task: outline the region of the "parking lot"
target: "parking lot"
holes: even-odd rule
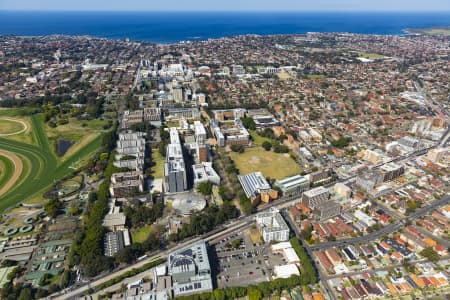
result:
[[[212,244],[217,256],[216,267],[218,289],[229,286],[244,286],[259,283],[265,281],[270,281],[273,275],[273,266],[281,264],[284,264],[284,258],[280,255],[273,255],[268,244],[260,243],[253,243],[247,230],[226,236]],[[235,248],[232,246],[238,246]]]

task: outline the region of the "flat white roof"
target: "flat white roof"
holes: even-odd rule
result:
[[[194,130],[196,135],[206,135],[206,131],[203,125],[200,121],[194,121]]]
[[[290,242],[288,241],[286,242],[282,242],[274,244],[271,246],[272,250],[273,251],[277,251],[282,250],[288,248],[292,248],[292,246]]]
[[[168,160],[173,159],[182,159],[183,157],[182,149],[180,144],[174,144],[172,143],[167,146],[167,158]]]
[[[297,185],[300,184],[308,182],[308,179],[305,177],[300,175],[296,175],[294,176],[288,177],[281,180],[276,181],[277,186],[278,185],[282,185],[284,188],[289,189],[289,188]]]
[[[277,278],[288,278],[293,275],[295,275],[299,276],[301,274],[300,273],[296,265],[294,264],[286,264],[288,265],[275,266],[274,269],[274,273],[275,273]]]
[[[287,248],[283,250],[284,254],[285,257],[288,263],[296,263],[300,261],[300,260],[297,254],[293,248]]]
[[[304,192],[303,194],[308,197],[312,197],[328,192],[328,190],[322,186],[315,188]]]
[[[176,128],[175,127],[171,127],[169,133],[170,131],[170,138],[171,144],[180,144],[180,141],[178,132]]]

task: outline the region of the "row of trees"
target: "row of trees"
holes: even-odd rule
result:
[[[166,155],[166,150],[167,146],[170,142],[170,136],[169,132],[165,130],[167,127],[168,126],[164,125],[160,127],[160,135],[161,141],[159,144],[158,149],[161,156],[165,157]]]
[[[219,189],[219,193],[221,197],[225,200],[232,200],[237,196],[238,200],[239,198],[241,208],[244,214],[249,214],[253,212],[254,208],[250,200],[246,196],[242,188],[236,175],[240,174],[238,169],[237,169],[233,160],[223,152],[219,153],[219,158],[225,172],[230,185],[232,185],[232,190],[227,192],[227,188],[222,185]],[[216,170],[218,169],[218,165],[215,161],[214,165]]]
[[[69,101],[73,98],[69,95],[51,95],[49,93],[42,97],[22,99],[6,99],[0,102],[0,107],[41,107],[45,104],[51,104],[55,105]]]
[[[0,299],[5,300],[27,300],[40,299],[45,297],[50,294],[59,290],[59,286],[52,284],[48,290],[40,288],[34,287],[29,286],[22,283],[14,284],[10,282],[6,282],[0,290]]]
[[[226,200],[220,207],[215,205],[207,207],[204,211],[190,216],[190,222],[183,225],[180,230],[176,233],[172,233],[169,237],[169,241],[173,242],[182,240],[189,237],[203,234],[212,230],[221,224],[222,224],[228,220],[238,217],[239,213],[236,207],[228,202]]]
[[[84,271],[85,275],[92,277],[104,271],[111,269],[113,265],[113,259],[103,255],[103,242],[104,228],[102,224],[103,218],[107,211],[107,207],[109,194],[110,179],[112,174],[116,171],[113,165],[114,157],[113,153],[111,152],[115,145],[116,138],[116,125],[113,130],[106,134],[103,139],[103,151],[109,154],[107,166],[104,173],[105,178],[99,187],[98,192],[92,192],[89,196],[89,203],[84,215],[84,220],[86,220],[82,229],[76,238],[69,257],[71,264],[80,264]]]
[[[317,275],[317,271],[314,266],[312,260],[305,249],[300,243],[298,239],[294,237],[290,241],[292,246],[296,252],[300,259],[301,267],[300,285],[316,284],[318,276]]]

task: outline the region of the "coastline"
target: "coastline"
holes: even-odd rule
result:
[[[450,36],[450,26],[433,26],[435,27],[421,28],[408,28],[404,29],[404,32],[411,35],[432,35],[430,36],[437,35]]]
[[[349,33],[360,34],[387,35],[396,35],[415,34],[414,28],[438,28],[450,26],[450,12],[442,13],[369,13],[341,12],[337,13],[321,12],[308,12],[302,13],[291,12],[270,14],[266,13],[232,12],[176,12],[172,13],[164,12],[45,12],[22,12],[0,11],[0,35],[31,36],[48,36],[53,35],[76,36],[86,36],[119,40],[127,39],[137,42],[147,42],[157,44],[166,44],[183,43],[254,34],[265,36],[283,34],[305,34],[309,32]]]

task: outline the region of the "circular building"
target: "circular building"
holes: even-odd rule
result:
[[[13,227],[6,229],[3,233],[5,234],[3,235],[10,236],[16,234],[18,232],[18,228],[14,227]]]
[[[24,233],[32,231],[34,227],[33,225],[27,225],[20,227],[19,231],[20,233]]]
[[[31,224],[35,222],[37,220],[33,217],[28,217],[23,221],[27,224]]]
[[[189,215],[195,212],[202,211],[206,206],[206,200],[201,196],[197,194],[189,192],[191,193],[176,194],[172,195],[166,197],[166,201],[171,203],[173,208],[177,214],[185,215]]]

